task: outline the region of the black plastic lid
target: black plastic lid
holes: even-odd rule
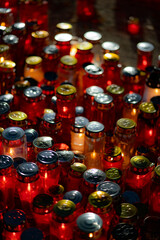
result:
[[[120,223],[115,227],[114,228],[112,232],[113,238],[116,240],[136,240],[138,236],[138,232],[133,225],[132,225],[125,223]]]
[[[102,68],[92,64],[90,64],[85,67],[85,71],[89,74],[94,75],[102,75],[104,71]]]
[[[52,94],[53,96],[53,92],[55,88],[53,87],[55,86],[49,86],[44,84],[42,85],[41,86],[42,91],[46,92],[44,91],[50,91]]]
[[[41,96],[42,92],[42,89],[40,87],[34,86],[33,86],[26,88],[24,91],[24,95],[29,98],[35,98]]]
[[[13,24],[12,27],[13,30],[23,31],[25,28],[25,23],[23,22],[17,22]]]
[[[19,39],[16,35],[10,34],[6,35],[3,37],[4,44],[5,43],[11,45],[13,45],[18,44],[19,40]]]
[[[124,201],[124,202],[133,204],[137,202],[140,202],[140,199],[136,192],[132,191],[128,191],[130,190],[123,192],[122,197]]]
[[[43,151],[39,153],[38,153],[37,157],[37,161],[43,164],[53,164],[57,162],[58,160],[58,154],[54,151],[50,150],[46,150],[44,151]]]
[[[22,234],[21,235],[21,240],[43,240],[43,235],[42,231],[36,228],[29,228],[25,230],[24,230]]]
[[[0,102],[0,115],[3,114],[7,113],[8,111],[9,113],[10,108],[9,104],[6,102]]]
[[[34,147],[41,148],[42,149],[51,148],[53,146],[54,142],[52,138],[53,137],[45,136],[40,136],[42,137],[38,137],[34,139],[33,143]]]
[[[95,185],[100,183],[101,182],[105,181],[106,177],[106,174],[101,170],[95,168],[91,168],[93,169],[86,170],[83,175],[83,177],[85,180],[86,181],[92,184],[96,184]]]
[[[72,151],[64,150],[63,151],[59,151],[55,152],[58,154],[58,160],[61,164],[62,161],[62,163],[67,162],[71,162],[74,157],[74,153]]]
[[[7,155],[0,155],[0,170],[3,169],[9,168],[13,163],[13,159],[9,156]]]
[[[28,161],[26,159],[19,157],[15,157],[17,158],[13,158],[14,164],[13,162],[14,168],[17,168],[21,163],[25,163]]]
[[[12,94],[8,93],[9,94],[0,95],[0,102],[7,102],[9,104],[13,101],[14,97]]]
[[[23,129],[18,127],[9,127],[5,129],[2,133],[3,138],[5,138],[7,140],[12,141],[20,139],[25,135],[25,133]]]
[[[49,81],[56,81],[58,77],[58,75],[54,72],[46,72],[44,75],[45,79]]]
[[[33,142],[34,139],[38,137],[38,132],[34,129],[27,129],[26,128],[25,133],[27,140],[27,142]]]
[[[140,74],[140,72],[137,68],[130,66],[125,67],[122,71],[122,74],[125,76],[130,77],[134,77]]]
[[[66,192],[63,197],[63,199],[69,200],[74,202],[74,204],[77,204],[82,201],[82,195],[79,191],[75,190],[71,190],[73,191]]]
[[[57,45],[49,45],[47,46],[42,50],[47,54],[53,55],[58,53],[59,51],[59,49],[55,46]]]
[[[146,82],[147,86],[149,86],[151,88],[160,88],[160,68],[158,68],[154,67],[154,68],[150,74],[151,75],[147,78]]]
[[[42,209],[46,210],[44,209],[48,210],[48,212],[52,211],[53,209],[53,199],[50,195],[46,194],[38,194],[38,195],[34,197],[33,202],[33,207],[38,209]]]
[[[160,96],[155,96],[150,99],[150,101],[154,104],[155,108],[157,106],[159,109],[160,107]]]
[[[37,165],[35,163],[31,162],[28,162],[20,164],[17,168],[17,172],[20,176],[25,177],[32,177],[38,174],[39,170]]]
[[[26,219],[25,213],[22,210],[16,209],[12,210],[10,210],[5,213],[3,219],[4,225],[6,229],[12,232],[17,231],[21,231],[25,223]]]
[[[76,106],[75,110],[76,116],[82,115],[84,112],[84,107],[82,106]]]
[[[121,190],[120,186],[116,183],[114,182],[108,181],[104,181],[100,183],[97,188],[98,191],[103,191],[109,194],[113,199],[119,195]]]
[[[26,77],[22,80],[24,81],[28,81],[30,84],[30,86],[37,86],[38,82],[33,78],[29,77]]]
[[[124,100],[126,103],[135,105],[141,102],[142,98],[141,95],[140,95],[136,93],[129,93],[124,96]]]

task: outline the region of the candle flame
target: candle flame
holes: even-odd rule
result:
[[[6,26],[5,22],[1,22],[1,26]]]
[[[74,57],[76,55],[77,49],[75,46],[72,46],[70,50],[70,56]]]
[[[47,179],[47,172],[45,172],[45,179]]]
[[[68,110],[68,108],[64,106],[63,108],[63,112],[67,112]]]
[[[3,182],[6,182],[6,178],[7,177],[3,176]]]
[[[96,152],[94,150],[92,153],[92,157],[95,158],[96,156]]]
[[[153,129],[149,130],[149,136],[152,136],[153,134],[153,130],[151,130]]]
[[[136,115],[136,109],[134,107],[131,113],[132,116]]]
[[[4,62],[4,57],[0,57],[0,63]]]
[[[155,89],[155,93],[158,93],[160,91],[157,89]]]
[[[89,233],[89,238],[93,238],[93,233]]]
[[[62,229],[65,229],[65,224],[63,222],[61,226],[62,226]]]
[[[83,137],[83,133],[79,133],[79,136],[80,138]]]
[[[29,182],[27,188],[30,193],[31,190],[31,186]]]

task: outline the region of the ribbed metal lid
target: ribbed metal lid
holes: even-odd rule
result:
[[[38,174],[39,170],[37,165],[35,163],[31,162],[28,162],[20,164],[17,168],[17,173],[21,176],[25,178],[26,177],[32,177]]]
[[[79,191],[75,190],[71,190],[73,191],[66,192],[63,197],[63,199],[69,200],[73,202],[75,203],[73,204],[77,204],[81,202],[82,200],[82,195]]]
[[[8,103],[6,102],[0,102],[0,114],[4,114],[8,112],[10,109],[10,107]]]
[[[25,133],[27,140],[27,142],[33,142],[34,139],[38,137],[38,132],[34,129],[27,129],[26,128]]]
[[[0,102],[7,102],[9,104],[13,101],[14,97],[12,94],[8,93],[9,94],[0,95]]]
[[[37,157],[37,161],[43,164],[52,164],[57,162],[58,160],[58,154],[55,152],[51,150],[44,150],[46,151],[41,151],[43,152],[38,153]]]
[[[94,43],[95,42],[97,42],[101,40],[102,36],[99,32],[93,31],[87,31],[84,35],[84,37],[86,40]]]
[[[154,45],[152,43],[146,42],[139,42],[137,45],[137,49],[144,52],[152,52],[154,49]]]
[[[75,211],[76,207],[76,206],[72,201],[68,200],[60,200],[56,205],[55,203],[53,210],[56,214],[57,215],[61,217],[66,217],[70,215]]]
[[[141,95],[140,95],[137,93],[129,93],[124,96],[124,100],[126,103],[135,105],[141,102],[142,98]]]
[[[104,181],[100,183],[97,188],[98,191],[103,191],[107,193],[113,198],[117,197],[120,193],[121,189],[119,185],[117,183],[109,181]]]
[[[34,98],[39,97],[42,93],[42,89],[40,87],[34,86],[33,86],[26,88],[24,91],[24,95],[29,98]]]
[[[86,94],[90,95],[91,96],[97,96],[98,93],[102,93],[105,91],[100,87],[96,86],[92,86],[86,89]]]
[[[77,224],[79,229],[84,232],[89,233],[95,232],[101,229],[102,228],[103,222],[99,215],[96,214],[92,212],[88,212],[86,213],[85,213],[79,216],[76,221]]]
[[[95,96],[94,100],[96,100],[94,101],[100,104],[108,105],[109,104],[112,102],[113,102],[113,100],[112,96],[109,95],[105,93],[99,93]]]
[[[61,164],[62,161],[62,163],[67,162],[71,162],[72,161],[74,157],[74,153],[71,151],[65,150],[61,150],[63,151],[59,151],[55,152],[58,154],[58,160]]]
[[[3,169],[10,168],[8,167],[12,166],[13,162],[13,160],[10,156],[6,155],[0,155],[0,170]]]
[[[20,139],[25,135],[25,133],[23,129],[18,127],[9,127],[5,129],[2,133],[3,138],[5,138],[7,140],[12,141]]]
[[[105,181],[106,177],[106,174],[102,171],[98,169],[94,168],[91,169],[87,170],[86,170],[83,175],[84,180],[92,184],[96,184],[95,185],[100,183],[101,182]]]
[[[86,66],[85,69],[86,72],[91,75],[98,76],[102,75],[104,72],[104,70],[102,68],[92,64],[90,64]]]
[[[42,149],[51,148],[53,146],[54,142],[52,138],[53,137],[45,136],[40,136],[42,137],[38,137],[33,140],[33,143],[34,147],[41,148]]]

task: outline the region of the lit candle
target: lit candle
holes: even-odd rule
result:
[[[83,153],[84,151],[84,143],[85,131],[85,127],[89,122],[90,121],[86,118],[81,116],[77,117],[76,116],[74,124],[71,125],[71,147],[72,151],[74,151],[76,153]]]
[[[4,44],[0,44],[0,63],[4,62],[5,59],[6,61],[7,57],[9,57],[9,53],[8,55],[9,50],[9,46]]]
[[[26,63],[24,69],[24,77],[30,77],[34,79],[38,82],[41,82],[44,78],[44,73],[42,67],[42,58],[38,56],[31,56],[27,58],[26,59]]]
[[[147,67],[153,66],[152,65],[152,60],[154,48],[153,44],[152,44],[148,42],[139,42],[137,45],[137,51],[138,55],[137,68],[139,68],[141,70],[145,71]]]

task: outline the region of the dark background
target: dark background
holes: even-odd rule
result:
[[[155,47],[153,58],[153,64],[156,65],[158,64],[158,56],[160,53],[160,0],[96,0],[94,5],[96,14],[94,20],[84,21],[78,18],[76,12],[77,4],[77,0],[49,0],[49,30],[52,39],[55,31],[55,27],[58,22],[70,22],[73,26],[73,34],[82,37],[85,32],[89,30],[93,30],[98,31],[103,35],[102,42],[107,41],[112,41],[116,42],[120,44],[120,55],[121,63],[125,66],[131,65],[132,66],[136,66],[137,59],[136,46],[137,42],[144,41],[151,42]],[[139,34],[135,35],[129,34],[127,30],[127,22],[130,16],[138,18],[141,26]],[[88,0],[89,2],[93,0]]]

